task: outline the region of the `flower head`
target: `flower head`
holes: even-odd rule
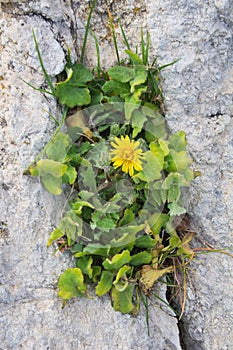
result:
[[[115,144],[113,141],[111,144],[114,149],[109,152],[115,156],[111,159],[111,163],[112,161],[115,168],[122,166],[122,171],[126,173],[129,173],[130,177],[134,175],[134,169],[137,171],[142,171],[142,162],[143,154],[142,149],[138,147],[140,143],[138,141],[130,140],[128,135],[124,136],[126,137],[121,136],[121,139],[116,137],[115,138]]]

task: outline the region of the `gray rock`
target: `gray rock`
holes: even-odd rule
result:
[[[79,56],[87,16],[86,9],[89,1],[5,1],[0,2],[3,8],[0,21],[2,54],[0,75],[1,103],[1,196],[1,271],[0,292],[1,308],[0,347],[4,349],[116,349],[180,349],[176,319],[158,304],[152,305],[150,315],[151,337],[146,336],[145,309],[137,319],[114,312],[107,297],[89,300],[81,299],[72,302],[62,310],[57,296],[56,285],[59,273],[72,264],[67,255],[53,254],[52,250],[46,250],[46,242],[53,223],[50,216],[49,204],[36,180],[22,176],[23,169],[34,159],[52,133],[53,126],[47,112],[60,116],[60,111],[55,102],[32,90],[18,78],[22,77],[38,87],[45,85],[38,62],[31,32],[34,27],[46,68],[52,76],[63,70],[67,46],[75,39],[72,54],[73,61]],[[200,237],[216,247],[232,247],[233,223],[232,215],[233,201],[233,119],[233,71],[232,38],[233,4],[231,0],[215,0],[207,1],[181,0],[175,3],[169,0],[107,2],[112,13],[120,16],[127,29],[129,43],[138,42],[140,26],[146,27],[151,33],[152,53],[158,55],[159,64],[164,64],[180,57],[179,62],[163,71],[162,83],[166,102],[166,117],[171,131],[183,129],[187,134],[189,152],[193,160],[193,167],[203,175],[195,180],[190,188],[189,211],[193,228]],[[199,255],[191,266],[185,313],[180,327],[185,348],[195,350],[231,350],[233,342],[233,287],[232,260],[229,256],[217,254]],[[100,0],[92,22],[101,43],[102,60],[107,68],[116,60],[106,27],[106,2]],[[93,39],[88,40],[86,63],[92,65],[96,63]],[[123,44],[118,48],[123,55]]]
[[[46,87],[36,55],[32,34],[33,27],[40,47],[45,66],[49,74],[55,75],[63,69],[66,51],[65,44],[70,45],[76,35],[83,34],[83,26],[75,16],[75,12],[79,7],[79,2],[72,1],[68,4],[62,1],[3,1],[1,5],[0,25],[1,35],[1,49],[2,53],[0,78],[1,98],[1,211],[0,292],[0,348],[5,350],[32,349],[82,350],[87,349],[135,349],[181,350],[176,317],[158,302],[151,303],[150,314],[150,328],[151,336],[147,336],[146,315],[144,308],[136,319],[128,315],[123,315],[113,310],[109,297],[72,300],[63,310],[61,302],[57,296],[57,281],[61,272],[74,263],[68,255],[59,253],[53,254],[53,248],[47,250],[46,245],[49,234],[53,227],[53,220],[57,220],[56,215],[51,218],[51,206],[44,194],[37,180],[22,175],[24,169],[42,149],[52,134],[54,127],[48,113],[60,118],[61,112],[53,99],[36,92],[20,80],[21,77],[37,87]],[[79,51],[72,50],[72,56],[74,60]],[[76,31],[80,27],[80,33]]]
[[[193,167],[202,172],[202,176],[193,182],[190,193],[190,203],[189,214],[191,215],[193,228],[201,238],[218,248],[223,247],[232,249],[233,227],[232,213],[233,203],[233,163],[232,159],[233,131],[233,122],[232,21],[233,5],[232,1],[181,1],[175,2],[166,1],[153,1],[147,5],[148,19],[148,27],[152,34],[152,40],[153,46],[159,57],[159,63],[166,63],[180,57],[179,63],[163,71],[163,83],[166,102],[166,116],[170,129],[174,131],[181,129],[186,130],[189,152],[193,159]],[[187,303],[182,325],[184,341],[187,349],[206,350],[233,349],[233,297],[232,260],[229,256],[216,254],[200,255],[192,265],[191,279],[192,285],[189,286]]]

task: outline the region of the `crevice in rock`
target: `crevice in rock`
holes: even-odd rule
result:
[[[171,306],[176,312],[177,310],[178,315],[176,316],[177,322],[178,333],[180,342],[180,346],[182,350],[189,350],[186,345],[185,341],[186,335],[186,333],[184,329],[184,321],[181,319],[180,321],[179,316],[178,316],[181,311],[179,306],[176,301],[169,302],[169,300],[171,300],[173,295],[173,291],[171,286],[170,288],[168,285],[166,292],[166,298]]]
[[[188,349],[185,342],[185,332],[183,322],[183,320],[179,320],[178,316],[177,319],[177,325],[179,333],[180,345],[182,350],[188,350]]]
[[[216,111],[218,112],[205,116],[210,119],[214,118],[218,118],[224,115],[221,111]]]

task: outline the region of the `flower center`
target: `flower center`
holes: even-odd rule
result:
[[[133,148],[129,147],[128,146],[126,150],[125,148],[122,152],[122,158],[128,160],[133,161],[134,159],[135,152]]]

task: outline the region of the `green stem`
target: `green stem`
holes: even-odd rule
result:
[[[21,80],[25,83],[32,88],[37,91],[41,91],[40,92],[49,94],[53,96],[54,96],[53,93],[50,92],[50,91],[39,88],[37,88],[22,78],[20,77]]]
[[[91,29],[90,32],[94,39],[96,47],[97,59],[97,66],[98,78],[100,78],[101,69],[100,58],[100,53],[99,46],[97,38],[95,34]]]
[[[112,32],[112,34],[115,50],[117,58],[118,64],[120,64],[120,60],[119,51],[118,49],[116,35],[115,30],[111,14],[109,11],[109,19]]]
[[[118,22],[120,26],[121,31],[124,41],[125,44],[128,50],[131,50],[130,47],[129,43],[127,39],[123,28],[121,22],[119,18],[118,17]]]
[[[96,4],[96,1],[98,0],[94,0],[90,10],[89,16],[88,17],[86,26],[85,31],[84,39],[82,49],[80,62],[81,62],[83,65],[85,52],[87,40],[90,24],[91,19],[92,15],[92,13]]]
[[[46,80],[51,90],[53,96],[56,96],[56,92],[51,80],[44,66],[43,62],[39,48],[36,38],[34,30],[32,30],[34,40],[36,49],[38,56],[41,67]]]

